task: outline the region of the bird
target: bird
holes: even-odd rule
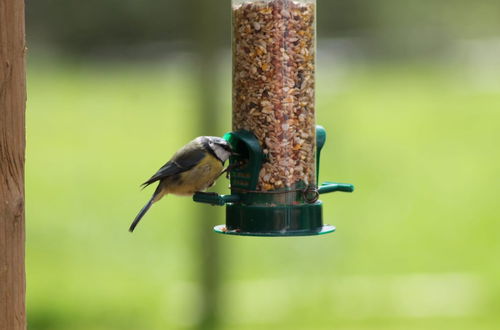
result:
[[[164,165],[149,179],[141,185],[144,188],[158,181],[159,183],[152,196],[146,204],[137,215],[130,226],[129,231],[133,232],[135,228],[142,218],[154,203],[158,201],[165,195],[170,194],[185,196],[189,196],[205,190],[213,185],[218,177],[225,172],[224,167],[225,163],[233,153],[230,144],[222,138],[211,136],[200,136],[188,143],[176,152],[168,162]]]

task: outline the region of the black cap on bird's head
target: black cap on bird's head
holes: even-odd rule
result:
[[[224,139],[220,137],[210,136],[204,136],[200,138],[201,142],[205,149],[213,155],[223,163],[233,154],[230,144]]]

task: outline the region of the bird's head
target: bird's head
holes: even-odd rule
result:
[[[228,159],[233,153],[230,145],[225,139],[218,137],[207,136],[204,143],[209,152],[210,152],[214,155],[223,163],[228,160]]]

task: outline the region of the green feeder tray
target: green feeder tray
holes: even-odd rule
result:
[[[266,160],[258,141],[251,132],[244,131],[227,133],[224,137],[231,145],[237,155],[230,158],[231,195],[220,195],[216,193],[196,193],[193,197],[193,201],[213,205],[226,206],[226,224],[217,226],[213,229],[218,233],[233,235],[274,237],[285,236],[305,236],[327,234],[335,231],[335,226],[323,225],[322,210],[323,203],[318,199],[321,194],[338,191],[352,192],[355,188],[350,184],[327,182],[318,187],[313,187],[300,183],[295,187],[270,192],[256,191],[259,174],[262,164]],[[317,147],[317,177],[319,177],[319,166],[320,152],[326,141],[326,130],[318,125],[316,129]]]

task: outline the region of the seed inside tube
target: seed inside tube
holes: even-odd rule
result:
[[[315,101],[314,97],[315,45],[315,3],[286,0],[249,1],[233,6],[233,116],[233,130],[247,129],[251,131],[259,140],[267,159],[260,172],[257,190],[269,191],[280,189],[289,189],[310,183],[315,184]]]

